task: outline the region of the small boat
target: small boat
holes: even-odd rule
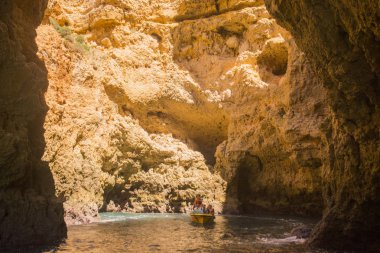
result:
[[[193,222],[201,224],[208,224],[214,222],[215,216],[213,214],[195,213],[191,213],[190,215]]]

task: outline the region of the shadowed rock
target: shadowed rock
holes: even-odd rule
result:
[[[306,226],[300,226],[293,229],[292,228],[291,234],[292,236],[296,236],[298,240],[299,239],[302,239],[309,238],[311,234],[312,230],[312,229]]]
[[[361,1],[328,0],[318,1],[265,0],[267,8],[284,28],[292,33],[298,46],[304,51],[327,91],[327,97],[332,116],[331,124],[324,125],[321,129],[325,135],[325,141],[328,151],[323,158],[325,165],[322,173],[323,177],[323,191],[325,206],[323,219],[315,229],[310,239],[311,245],[320,247],[342,249],[359,249],[378,250],[380,246],[379,230],[380,226],[380,156],[380,108],[380,25],[379,21],[380,15],[378,1],[365,0]]]
[[[0,151],[0,248],[10,247],[15,248],[27,245],[45,244],[55,242],[66,236],[66,226],[63,219],[63,209],[62,202],[55,197],[53,178],[48,165],[40,160],[46,144],[43,135],[43,123],[47,109],[43,94],[48,85],[47,74],[44,64],[36,57],[37,47],[34,40],[36,35],[35,29],[40,24],[47,2],[42,0],[38,1],[6,0],[0,3]]]

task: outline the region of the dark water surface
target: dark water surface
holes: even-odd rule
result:
[[[87,225],[73,226],[69,227],[68,239],[57,248],[46,252],[92,252],[96,253],[105,252],[272,252],[296,253],[301,252],[324,252],[307,250],[303,244],[303,240],[296,239],[289,234],[292,228],[303,224],[313,225],[312,221],[297,219],[250,217],[244,216],[217,216],[215,224],[210,226],[203,226],[191,224],[189,215],[177,214],[137,214],[101,213],[102,222]]]
[[[25,252],[90,252],[94,253],[113,252],[219,252],[225,252],[290,253],[324,253],[327,251],[317,250],[308,250],[304,245],[303,240],[292,237],[289,233],[293,228],[302,225],[314,225],[313,221],[301,219],[287,218],[236,216],[217,216],[214,225],[204,226],[192,224],[188,215],[180,214],[134,214],[112,213],[101,213],[102,222],[87,225],[69,226],[68,231],[68,237],[66,241],[53,249],[43,250],[31,249]]]

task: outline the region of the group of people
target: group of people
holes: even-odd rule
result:
[[[205,206],[207,205],[203,204],[203,200],[200,194],[197,194],[195,199],[194,201],[193,208],[193,212],[196,213],[210,214],[214,215],[215,212],[214,209],[210,203],[207,207]]]

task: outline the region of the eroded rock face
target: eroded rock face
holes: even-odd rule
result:
[[[243,92],[236,93],[235,104],[231,109],[231,122],[228,140],[220,145],[216,153],[217,159],[217,167],[229,183],[226,207],[226,211],[233,212],[264,213],[270,212],[283,213],[293,213],[301,215],[316,216],[321,214],[323,202],[321,196],[321,170],[323,166],[322,160],[325,153],[321,134],[319,129],[328,122],[328,113],[324,103],[324,90],[315,76],[303,54],[295,46],[290,40],[289,60],[287,74],[281,78],[278,84],[270,84],[266,90],[252,88]]]
[[[49,2],[43,25],[38,30],[39,57],[46,63],[49,74],[49,87],[45,97],[50,108],[45,123],[47,147],[43,158],[52,168],[58,195],[65,200],[66,219],[68,223],[91,222],[97,218],[97,210],[148,212],[185,212],[197,192],[205,195],[206,199],[215,205],[217,211],[258,213],[264,211],[319,215],[322,209],[320,174],[323,166],[323,153],[326,148],[321,141],[320,127],[325,127],[328,114],[324,99],[324,90],[302,53],[297,49],[288,33],[278,25],[265,9],[262,1],[156,1],[153,5],[147,1],[76,2],[55,0]]]
[[[239,212],[260,213],[265,211],[291,213],[306,215],[320,215],[322,207],[320,176],[325,148],[321,141],[320,127],[328,121],[328,114],[324,99],[325,92],[305,58],[297,49],[288,33],[279,27],[262,6],[257,6],[223,13],[209,18],[188,20],[179,24],[174,35],[178,37],[175,54],[178,63],[189,71],[198,83],[220,98],[221,104],[229,114],[228,137],[217,149],[215,168],[228,183],[227,199],[224,212]]]
[[[66,232],[61,201],[64,201],[66,222],[70,224],[88,223],[97,219],[98,210],[144,212],[185,212],[196,193],[200,193],[220,211],[260,213],[264,211],[318,215],[322,209],[322,195],[326,206],[324,217],[311,237],[312,245],[337,248],[378,248],[379,211],[379,61],[379,5],[373,1],[306,1],[266,0],[268,9],[294,37],[301,53],[288,33],[276,24],[263,5],[263,1],[250,0],[228,1],[163,0],[65,1],[16,1],[2,2],[0,10],[0,75],[2,82],[0,93],[0,246],[43,243],[62,237]],[[44,21],[37,31],[38,57],[34,31],[41,21],[47,4]]]
[[[20,246],[30,244],[50,243],[66,236],[66,228],[63,218],[63,211],[62,202],[58,201],[54,194],[54,184],[51,173],[47,164],[41,160],[45,145],[43,133],[43,122],[47,110],[43,94],[47,86],[47,72],[43,63],[36,57],[37,47],[34,40],[36,35],[35,30],[42,20],[44,10],[46,6],[46,1],[2,1],[0,8],[0,77],[1,81],[0,94],[0,248]]]
[[[262,210],[295,212],[305,214],[319,214],[321,207],[320,189],[321,147],[317,130],[309,135],[307,128],[317,129],[326,113],[320,97],[324,93],[320,87],[306,88],[309,72],[303,57],[292,44],[289,34],[277,25],[267,12],[262,1],[176,1],[157,1],[153,4],[143,1],[82,2],[50,1],[44,23],[38,30],[39,57],[46,63],[50,81],[46,99],[50,109],[45,122],[47,146],[44,157],[52,169],[58,195],[64,199],[67,223],[89,222],[96,219],[97,207],[103,210],[146,212],[184,212],[197,192],[204,194],[207,200],[213,203],[218,211],[251,212]],[[215,170],[211,169],[216,148],[221,143],[217,152]],[[225,179],[228,184],[228,198],[225,200]],[[315,98],[307,98],[307,93],[315,94]],[[308,101],[307,106],[301,104],[303,100]],[[301,123],[303,116],[310,118]],[[304,87],[300,93],[297,85]]]
[[[50,1],[45,21],[54,25],[46,24],[38,28],[39,55],[48,68],[50,82],[46,97],[50,109],[45,122],[47,146],[43,159],[51,166],[56,183],[57,194],[65,199],[66,221],[70,223],[89,222],[97,218],[97,209],[139,212],[185,212],[197,193],[203,194],[206,201],[214,205],[217,211],[221,211],[225,193],[225,182],[219,175],[211,173],[204,157],[212,159],[216,147],[227,135],[228,116],[217,103],[209,102],[207,96],[186,70],[182,70],[173,60],[172,33],[177,25],[169,23],[175,17],[167,18],[168,24],[152,21],[148,14],[139,14],[141,1],[136,1],[126,7],[124,2],[117,1],[105,6],[98,2],[77,4],[72,2]],[[121,20],[117,14],[129,8],[134,8],[129,13],[141,15],[131,20],[124,16]],[[64,27],[65,23],[75,25]]]
[[[380,139],[379,135],[380,123],[380,112],[379,108],[380,98],[380,43],[379,6],[377,1],[287,1],[267,0],[266,4],[269,10],[285,28],[291,32],[299,46],[306,54],[328,91],[328,101],[332,114],[331,126],[323,129],[328,149],[327,164],[322,171],[323,193],[326,206],[323,219],[315,230],[310,242],[315,246],[352,249],[357,248],[379,250],[380,206],[379,184],[380,170]]]

